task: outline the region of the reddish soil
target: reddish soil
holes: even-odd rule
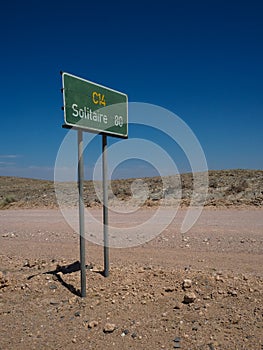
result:
[[[156,238],[138,247],[121,249],[110,249],[110,274],[108,278],[103,277],[103,248],[86,241],[87,282],[87,298],[79,298],[80,274],[78,270],[79,250],[79,238],[57,209],[12,209],[0,211],[1,230],[0,235],[0,349],[82,349],[134,349],[150,350],[171,349],[231,349],[263,350],[263,209],[248,208],[242,209],[205,209],[197,222],[187,234],[181,235],[180,228],[186,209],[181,209],[173,222]],[[135,214],[134,220],[143,221],[155,209],[142,209]],[[111,213],[111,222],[121,226],[117,214]],[[90,209],[95,217],[101,217],[101,209]]]

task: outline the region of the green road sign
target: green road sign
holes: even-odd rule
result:
[[[126,94],[114,90],[72,75],[67,73],[62,73],[64,108],[64,119],[66,126],[74,127],[97,133],[101,133],[112,136],[127,138],[128,136],[128,99]]]

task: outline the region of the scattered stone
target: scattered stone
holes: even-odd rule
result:
[[[76,296],[73,297],[68,300],[69,305],[71,305],[77,302],[77,300],[78,300]]]
[[[5,287],[9,286],[10,282],[8,276],[6,276],[1,270],[0,272],[0,289]]]
[[[53,290],[57,289],[57,286],[55,285],[51,285],[50,284],[49,289]]]
[[[235,290],[231,290],[230,292],[229,290],[229,294],[234,297],[237,297],[237,292]]]
[[[224,283],[225,281],[220,275],[216,275],[215,278],[216,281],[219,281]]]
[[[134,340],[137,336],[137,335],[134,331],[131,335],[131,336]]]
[[[123,337],[129,334],[129,330],[125,329],[122,333],[121,336]]]
[[[36,266],[36,262],[34,261],[35,262],[27,260],[24,262],[23,268],[24,267],[32,268]]]
[[[190,288],[191,288],[192,284],[192,280],[188,279],[185,279],[183,282],[183,288],[184,290]]]
[[[99,323],[97,322],[99,321],[94,320],[92,322],[91,320],[88,324],[88,328],[92,329],[93,328],[97,327]]]
[[[14,238],[18,236],[14,233],[12,232],[11,232],[7,233],[6,233],[1,236],[4,238]]]
[[[104,327],[103,332],[106,333],[111,333],[115,331],[116,329],[116,325],[112,323],[106,323],[106,325]]]
[[[176,337],[174,340],[174,344],[175,342],[174,347],[176,349],[182,348],[181,347],[180,343],[181,339],[180,337]]]
[[[192,303],[196,300],[196,296],[194,292],[187,292],[184,296],[184,298],[183,303],[188,304]]]

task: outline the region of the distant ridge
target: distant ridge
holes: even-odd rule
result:
[[[207,206],[223,207],[236,206],[238,207],[245,206],[263,207],[263,170],[248,170],[234,169],[232,170],[213,170],[209,171],[209,189],[205,204]],[[58,208],[53,181],[24,178],[0,176],[0,209],[17,208]],[[165,185],[160,177],[146,178],[142,178],[143,182],[148,185],[148,193],[147,198],[144,202],[144,205],[149,207],[158,205],[159,201],[166,195],[168,205],[172,205],[180,199],[180,206],[186,206],[190,204],[192,194],[193,178],[191,172],[186,174],[171,176],[165,178]],[[112,191],[119,201],[125,201],[132,197],[131,186],[135,179],[111,180]],[[92,181],[85,181],[84,194],[85,205],[89,207],[98,206],[102,205],[94,189]],[[140,196],[140,185],[137,187],[135,195]],[[68,202],[71,203],[71,194],[69,191],[68,196]],[[110,200],[114,202],[114,197],[110,196]],[[202,182],[199,188],[202,193]]]

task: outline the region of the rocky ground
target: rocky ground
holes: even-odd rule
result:
[[[1,349],[150,349],[171,349],[175,348],[188,349],[261,349],[262,345],[263,310],[262,305],[262,278],[244,274],[236,274],[219,271],[206,272],[202,271],[181,270],[135,264],[131,266],[112,266],[110,278],[105,278],[101,275],[102,267],[94,265],[87,272],[88,286],[86,299],[78,297],[79,272],[67,272],[66,265],[68,261],[40,260],[28,260],[22,261],[16,258],[10,258],[5,263],[5,273],[0,275],[1,279],[0,309],[2,326],[0,345]]]
[[[0,212],[0,350],[12,349],[97,349],[168,350],[173,349],[196,350],[223,350],[228,349],[263,350],[263,239],[262,172],[243,172],[243,181],[240,171],[228,171],[219,178],[214,172],[210,173],[209,203],[194,226],[184,235],[179,231],[187,210],[185,204],[178,212],[171,224],[151,240],[139,246],[122,249],[110,248],[110,277],[104,278],[103,273],[103,247],[86,241],[87,285],[87,298],[80,298],[79,243],[79,236],[68,224],[56,206],[52,183],[47,181],[6,178],[1,178],[1,195],[3,208]],[[156,210],[159,179],[146,179],[151,189],[147,204],[129,219],[131,224],[146,221]],[[128,182],[116,182],[115,194],[124,201],[129,194]],[[118,213],[110,213],[112,223],[124,228],[125,220],[119,218]],[[86,203],[93,216],[101,219],[101,208]],[[183,189],[190,189],[190,175],[185,176]],[[125,196],[121,186],[128,190]],[[169,205],[166,209],[168,214],[172,209]],[[225,190],[217,196],[220,188]]]

